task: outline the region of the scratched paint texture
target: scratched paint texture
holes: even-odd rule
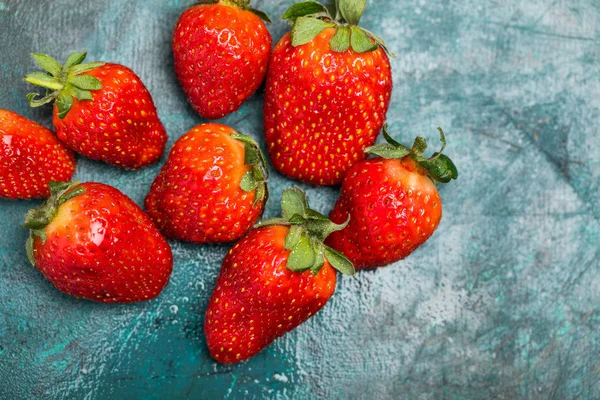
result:
[[[252,359],[235,366],[220,366],[208,357],[202,332],[203,314],[227,246],[197,246],[171,241],[176,261],[171,282],[158,299],[136,305],[108,306],[74,299],[58,292],[27,262],[23,247],[27,232],[20,227],[23,214],[38,201],[0,202],[0,399],[230,398],[509,399],[600,399],[600,138],[600,3],[595,0],[371,0],[363,24],[384,37],[397,57],[392,61],[395,86],[388,118],[393,133],[407,143],[418,134],[437,144],[435,126],[442,126],[449,135],[448,151],[462,172],[458,181],[440,188],[444,203],[444,218],[436,234],[408,259],[389,267],[340,279],[335,297],[317,316]],[[50,126],[50,108],[29,110],[24,96],[30,89],[20,78],[35,67],[27,53],[42,50],[63,59],[72,51],[87,49],[92,59],[124,63],[136,70],[151,91],[172,143],[194,125],[203,122],[187,104],[173,74],[169,39],[177,17],[193,0],[139,0],[53,1],[7,0],[0,2],[0,105]],[[79,157],[77,178],[84,181],[100,181],[116,186],[140,204],[165,158],[158,164],[133,174]],[[222,122],[262,140],[261,93]],[[292,1],[254,1],[274,18],[269,28],[277,41],[288,28],[278,17]],[[317,210],[330,211],[339,189],[303,186]],[[266,216],[278,214],[281,191],[294,183],[274,173],[269,183],[273,193]]]

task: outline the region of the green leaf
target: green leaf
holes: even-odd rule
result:
[[[377,43],[374,43],[371,39],[362,29],[352,25],[351,30],[351,36],[350,40],[352,49],[356,52],[361,53],[373,51],[377,49],[378,47]]]
[[[310,269],[312,274],[316,276],[325,264],[324,250],[324,246],[322,243],[318,242],[313,242],[313,249],[315,253],[315,261],[311,267]]]
[[[269,172],[267,160],[263,152],[259,149],[259,154],[261,161],[262,165],[262,169],[264,173],[266,180],[269,176]]]
[[[282,17],[283,20],[288,20],[293,23],[300,17],[321,13],[329,14],[327,8],[323,5],[315,1],[307,1],[294,4],[286,10]]]
[[[283,218],[272,218],[270,219],[261,221],[255,225],[255,228],[260,228],[270,226],[280,225],[283,226],[290,226],[290,224],[288,220]]]
[[[348,275],[355,275],[355,269],[352,263],[343,254],[332,248],[328,246],[324,246],[325,257],[332,267],[339,271],[343,274]]]
[[[255,190],[258,186],[260,182],[256,180],[254,174],[253,170],[249,170],[251,171],[246,172],[242,178],[240,182],[240,188],[246,192],[251,192]]]
[[[320,33],[325,29],[335,26],[333,23],[323,21],[319,19],[307,17],[299,17],[294,24],[291,31],[291,36],[292,46],[299,46],[307,43],[311,41]]]
[[[292,217],[289,218],[289,223],[292,224],[302,225],[306,223],[306,219],[302,216],[298,214],[293,214]]]
[[[260,183],[264,183],[266,182],[265,177],[263,173],[263,170],[258,165],[254,165],[252,168],[255,180],[256,180]]]
[[[84,100],[88,100],[92,101],[93,99],[91,91],[86,90],[82,90],[70,84],[67,84],[64,90],[76,98],[80,101]]]
[[[252,169],[245,174],[240,182],[240,186],[244,191],[249,192],[256,190],[253,206],[255,206],[259,201],[268,199],[268,187],[266,181],[268,174],[268,169],[266,159],[255,140],[251,136],[235,132],[231,132],[231,137],[243,143],[244,145],[244,165],[252,165]]]
[[[36,108],[42,106],[51,102],[55,100],[57,96],[56,92],[48,95],[36,101],[36,97],[40,94],[36,93],[30,93],[26,96],[29,101],[29,105],[34,108]]]
[[[307,224],[307,228],[311,235],[317,238],[321,241],[323,241],[332,233],[343,229],[348,225],[349,220],[343,224],[337,224],[328,219],[326,220],[310,220]]]
[[[26,254],[29,261],[35,268],[36,265],[34,255],[33,244],[34,240],[31,231],[26,241],[26,246],[25,244],[26,250]]]
[[[98,90],[102,88],[102,84],[97,78],[89,75],[78,75],[70,78],[69,81],[72,85],[84,90]]]
[[[287,268],[295,272],[305,271],[311,268],[315,262],[316,256],[314,249],[311,243],[310,238],[306,235],[301,235],[295,247],[291,251],[288,257]]]
[[[245,165],[255,165],[265,174],[261,177],[268,177],[268,170],[266,158],[262,152],[257,142],[249,135],[234,132],[231,133],[231,137],[243,143],[244,145],[244,161]]]
[[[67,59],[63,67],[66,70],[72,66],[81,64],[85,59],[87,55],[86,51],[82,52],[76,52],[71,54]]]
[[[251,144],[247,144],[246,143],[244,151],[245,149],[244,164],[247,165],[254,165],[259,164],[260,161],[259,150],[258,148]]]
[[[72,185],[70,182],[68,182],[50,181],[49,184],[50,189],[52,197],[53,196],[59,196]],[[78,180],[77,182],[73,182],[78,184]]]
[[[390,57],[395,58],[396,56],[395,54],[390,51],[385,42],[382,38],[371,32],[363,28],[362,28],[364,32],[368,34],[368,36],[370,36]]]
[[[89,63],[75,65],[69,69],[69,75],[78,75],[82,73],[90,71],[99,67],[103,66],[105,63],[101,62],[93,62]]]
[[[44,72],[34,72],[25,76],[25,81],[31,84],[53,90],[62,90],[63,86],[59,79]]]
[[[36,266],[34,254],[34,244],[35,236],[39,237],[42,241],[43,244],[46,240],[46,235],[44,231],[40,230],[34,229],[29,231],[29,235],[26,241],[25,245],[27,258],[34,267]]]
[[[52,75],[58,77],[62,70],[62,66],[52,57],[48,55],[39,53],[31,53],[32,58],[38,63],[40,67]]]
[[[329,221],[329,218],[326,216],[316,211],[309,208],[306,212],[306,217],[309,219],[316,220],[320,220]]]
[[[57,182],[51,181],[49,184],[51,192],[51,196],[41,205],[28,211],[25,216],[24,221],[24,226],[30,229],[32,234],[40,237],[45,242],[45,234],[43,230],[52,220],[56,214],[59,206],[69,199],[84,193],[85,189],[79,185],[79,181],[75,181],[71,183],[67,182]]]
[[[58,97],[56,103],[55,103],[57,107],[58,111],[58,116],[60,119],[64,119],[73,106],[73,97],[70,95],[65,93],[61,93]]]
[[[411,153],[410,149],[403,145],[395,146],[391,144],[379,144],[366,148],[365,151],[368,154],[375,155],[387,159],[399,159]]]
[[[291,251],[299,242],[301,237],[304,232],[304,228],[300,226],[296,225],[292,225],[285,239],[285,249]]]
[[[91,92],[87,90],[83,90],[76,87],[71,84],[72,83],[67,82],[63,90],[63,92],[67,93],[81,101],[82,100],[93,100]]]
[[[330,41],[330,47],[332,51],[337,52],[343,52],[347,50],[350,46],[350,37],[351,31],[350,27],[346,26],[338,26],[335,34]]]
[[[329,0],[329,4],[325,5],[326,8],[330,16],[334,16],[336,20],[337,20],[342,16],[338,15],[336,0]]]
[[[308,208],[308,204],[305,193],[301,190],[297,188],[285,189],[282,195],[281,208],[282,206],[282,214],[283,218],[289,220],[296,214],[302,217],[305,217]]]
[[[24,223],[24,227],[34,230],[43,229],[47,225],[48,225],[51,219],[54,215],[55,210],[50,210],[44,207],[47,204],[43,204],[45,205],[30,210],[26,213]]]
[[[365,149],[365,153],[388,159],[399,159],[407,155],[412,153],[413,150],[403,145],[392,138],[388,132],[388,124],[385,124],[382,129],[383,135],[387,143],[374,145]]]
[[[346,22],[352,25],[356,25],[358,24],[366,6],[366,0],[339,0],[338,5],[340,13]]]
[[[415,155],[419,156],[423,154],[427,148],[427,143],[425,139],[423,137],[417,136],[414,142],[412,147],[412,151]]]
[[[72,190],[67,193],[62,194],[59,198],[58,204],[60,205],[71,199],[84,193],[85,193],[85,188],[81,187],[82,186],[77,186]]]
[[[432,179],[442,183],[448,183],[453,179],[457,179],[458,175],[457,168],[450,158],[443,154],[435,153],[431,159],[417,161],[419,164],[428,171]]]
[[[254,14],[264,21],[270,23],[272,22],[269,16],[264,12],[260,10],[253,8],[248,8],[248,11],[252,12]]]
[[[253,201],[253,208],[259,201],[263,201],[266,203],[268,200],[269,194],[268,190],[268,186],[267,184],[263,182],[263,183],[259,184],[256,191],[254,203]]]

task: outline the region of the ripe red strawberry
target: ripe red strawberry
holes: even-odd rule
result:
[[[42,197],[50,196],[49,182],[70,180],[76,168],[75,155],[59,141],[50,130],[22,116],[11,111],[0,109],[0,137],[1,141],[0,160],[0,197],[11,199],[24,199]]]
[[[226,256],[206,313],[205,332],[210,355],[216,360],[226,364],[235,363],[251,357],[259,352],[278,337],[295,328],[319,311],[334,293],[336,282],[336,274],[334,268],[345,274],[354,274],[354,267],[344,256],[321,243],[330,233],[345,226],[334,224],[321,214],[309,209],[303,192],[298,189],[289,189],[283,192],[282,205],[283,218],[263,222],[235,245]]]
[[[192,107],[204,118],[215,119],[223,117],[237,110],[245,100],[257,90],[264,79],[271,50],[272,39],[262,19],[270,22],[266,14],[249,7],[250,0],[207,0],[186,10],[181,16],[174,30],[172,43],[175,71],[178,79]]]
[[[89,158],[128,169],[136,169],[155,162],[161,157],[167,137],[166,132],[157,115],[157,111],[150,94],[138,76],[130,69],[122,65],[97,62],[82,64],[86,56],[86,52],[70,54],[63,67],[51,57],[43,54],[32,54],[33,59],[47,72],[35,72],[26,76],[25,81],[46,88],[48,94],[40,100],[35,99],[38,94],[32,93],[28,95],[31,107],[38,107],[55,100],[53,122],[58,136],[68,147]]]
[[[255,141],[249,136],[240,134],[227,126],[215,124],[203,124],[195,127],[176,142],[172,149],[168,160],[155,180],[145,201],[145,208],[160,230],[168,237],[199,243],[215,243],[230,242],[240,238],[255,224],[262,214],[267,198],[267,166],[261,151]]]
[[[384,135],[389,143],[370,147],[366,152],[383,157],[360,162],[350,169],[342,185],[341,195],[330,215],[333,222],[342,222],[350,218],[349,226],[338,232],[334,232],[328,239],[327,243],[347,256],[355,265],[357,269],[369,269],[389,264],[406,257],[427,240],[437,228],[442,216],[442,204],[434,181],[445,183],[457,178],[458,173],[452,161],[442,153],[446,144],[443,131],[438,127],[443,145],[442,150],[427,159],[422,156],[427,146],[423,138],[417,137],[412,149],[402,145],[392,139],[384,126]]]
[[[283,174],[298,180],[317,185],[330,185],[339,184],[351,166],[365,158],[364,149],[373,144],[384,122],[390,99],[392,84],[390,63],[380,39],[356,26],[363,9],[356,10],[352,0],[339,0],[339,18],[333,19],[327,8],[313,1],[295,4],[282,17],[293,22],[292,30],[279,41],[273,52],[268,72],[264,108],[264,119],[267,145],[274,167]]]
[[[125,303],[143,301],[156,297],[167,283],[172,269],[172,254],[169,246],[148,217],[135,203],[115,188],[99,183],[61,183],[51,182],[52,196],[41,206],[29,211],[25,218],[25,226],[31,230],[26,246],[29,259],[58,289],[72,296],[105,303]]]

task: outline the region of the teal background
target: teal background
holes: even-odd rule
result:
[[[459,167],[460,179],[440,188],[445,213],[437,233],[411,256],[393,266],[340,279],[335,296],[319,314],[251,360],[234,366],[220,366],[209,358],[202,333],[203,314],[227,246],[198,246],[171,241],[176,261],[171,282],[158,299],[135,305],[107,306],[71,298],[59,292],[27,263],[23,248],[27,232],[20,226],[24,213],[39,201],[0,201],[0,399],[172,399],[195,398],[518,399],[600,399],[600,136],[600,3],[595,0],[371,0],[362,24],[384,38],[397,56],[392,62],[395,86],[388,118],[394,136],[409,144],[416,135],[426,136],[437,149],[436,125],[445,128],[449,143],[447,151]],[[64,60],[70,52],[87,48],[90,60],[121,62],[135,69],[151,91],[169,136],[169,145],[202,119],[189,108],[173,74],[169,39],[176,19],[193,0],[7,0],[0,1],[0,104],[50,127],[51,108],[29,109],[24,95],[31,90],[21,77],[36,68],[27,53],[46,52]],[[79,157],[76,178],[85,181],[100,181],[116,186],[140,204],[163,162],[137,172],[127,172]],[[261,93],[222,122],[262,140]],[[278,18],[293,0],[253,2],[274,18],[269,27],[275,41],[289,28]],[[329,212],[338,194],[338,189],[303,186],[317,210]],[[282,189],[296,183],[274,173],[269,183],[273,194],[265,216],[277,216]]]

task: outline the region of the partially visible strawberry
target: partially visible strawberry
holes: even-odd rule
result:
[[[443,145],[441,150],[428,159],[422,156],[427,147],[426,140],[418,136],[412,148],[401,145],[390,137],[385,126],[383,132],[388,143],[371,147],[366,152],[382,157],[367,160],[355,165],[348,173],[343,183],[340,197],[331,213],[331,219],[335,222],[342,222],[350,218],[350,222],[346,228],[331,235],[327,241],[329,245],[346,255],[355,265],[357,269],[370,269],[389,264],[406,257],[427,240],[437,228],[442,216],[442,204],[434,181],[445,183],[458,177],[457,169],[451,160],[442,153],[446,145],[443,131],[438,128]]]
[[[28,94],[31,107],[38,107],[54,101],[54,115],[53,122],[58,136],[68,147],[89,158],[128,169],[136,169],[155,162],[161,157],[167,138],[167,134],[157,115],[157,111],[150,94],[138,76],[130,69],[122,65],[97,62],[82,64],[86,56],[86,52],[70,54],[63,67],[50,56],[42,54],[32,54],[33,59],[47,72],[35,72],[27,75],[25,79],[29,83],[47,88],[47,95],[41,99],[36,99],[37,93]]]
[[[49,181],[66,181],[71,179],[76,167],[75,155],[63,145],[50,130],[18,114],[8,110],[0,109],[0,197],[11,199],[24,199],[42,197],[50,196]]]
[[[176,75],[192,107],[204,118],[215,119],[223,117],[237,110],[245,100],[257,90],[264,79],[271,50],[272,39],[262,19],[270,22],[267,15],[249,6],[251,0],[205,0],[185,11],[180,17],[174,30],[172,43]]]
[[[298,3],[289,8],[283,17],[294,23],[291,32],[283,37],[275,47],[269,66],[266,88],[264,108],[265,135],[268,149],[274,166],[280,172],[294,179],[317,185],[334,185],[340,183],[351,166],[365,158],[364,149],[373,144],[385,120],[392,89],[392,79],[390,63],[381,39],[357,26],[364,7],[357,7],[357,1],[338,0],[339,8],[336,19],[325,6],[313,1]]]
[[[295,328],[319,311],[334,293],[336,282],[335,268],[346,274],[354,274],[354,267],[344,256],[321,243],[330,233],[345,226],[334,224],[324,216],[310,209],[303,192],[298,189],[288,189],[282,194],[282,218],[263,222],[235,245],[226,256],[206,313],[205,332],[210,355],[217,361],[227,364],[238,362],[254,356],[278,337]]]
[[[26,247],[29,259],[56,288],[72,296],[105,303],[125,303],[143,301],[156,297],[167,283],[172,270],[172,254],[169,246],[148,217],[136,204],[117,189],[100,183],[63,183],[51,182],[52,195],[43,205],[28,212],[25,218],[25,226],[31,230]]]
[[[146,210],[162,232],[169,237],[199,243],[215,243],[230,242],[240,238],[255,224],[262,214],[268,195],[266,180],[268,172],[265,159],[256,142],[249,136],[238,133],[228,126],[216,124],[203,124],[195,127],[177,141],[172,149],[168,160],[155,180],[145,201]]]

